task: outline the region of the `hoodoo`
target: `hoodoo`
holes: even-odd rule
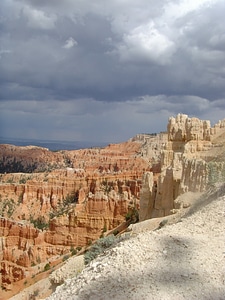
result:
[[[225,166],[224,162],[225,144],[225,120],[220,121],[211,128],[210,122],[189,117],[183,114],[179,114],[175,117],[171,117],[168,122],[167,131],[157,134],[140,134],[125,143],[117,144],[111,144],[104,148],[97,148],[67,151],[52,152],[45,148],[33,147],[18,147],[10,145],[0,145],[0,166],[1,170],[0,179],[0,209],[1,213],[0,224],[0,237],[1,283],[3,299],[7,299],[8,295],[12,295],[18,283],[32,282],[33,278],[42,272],[46,272],[52,267],[57,265],[70,256],[89,246],[101,237],[111,232],[117,233],[129,226],[129,221],[136,220],[139,213],[139,220],[143,221],[152,218],[159,218],[176,213],[180,208],[190,206],[189,202],[179,201],[179,196],[189,192],[204,192],[207,187],[225,179]]]

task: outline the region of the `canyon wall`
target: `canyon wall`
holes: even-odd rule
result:
[[[181,114],[169,119],[167,131],[159,134],[140,134],[127,142],[119,144],[111,144],[104,148],[99,148],[52,152],[47,149],[30,146],[26,147],[17,147],[10,145],[0,145],[0,231],[1,285],[6,289],[12,289],[15,282],[43,271],[45,265],[61,259],[66,255],[71,254],[73,250],[90,244],[104,234],[120,225],[133,210],[139,210],[139,217],[141,221],[150,218],[164,216],[175,212],[179,205],[175,202],[178,196],[189,191],[196,192],[204,191],[209,183],[213,184],[225,178],[225,119],[211,128],[209,121],[204,121]]]
[[[1,286],[5,289],[12,289],[16,282],[43,271],[46,264],[61,259],[78,248],[88,245],[108,231],[113,229],[124,222],[126,215],[134,208],[139,209],[139,196],[142,182],[141,180],[143,172],[149,168],[149,164],[139,155],[141,148],[141,142],[128,142],[115,145],[111,144],[107,147],[102,149],[98,148],[67,151],[52,152],[42,148],[34,147],[17,147],[10,145],[1,145],[3,168],[17,168],[28,169],[29,173],[0,173],[0,206],[1,218],[0,226],[1,236],[0,240],[1,244],[0,252],[1,264]],[[35,167],[36,172],[30,172],[30,166]],[[44,159],[46,155],[46,166]]]
[[[165,216],[170,214],[175,211],[175,200],[179,195],[189,191],[194,192],[201,192],[205,190],[208,185],[225,179],[224,156],[223,157],[224,149],[225,120],[220,121],[215,126],[211,127],[209,121],[205,121],[194,118],[189,118],[187,115],[179,114],[175,117],[171,117],[168,122],[167,131],[168,140],[165,144],[161,154],[161,170],[159,175],[148,172],[143,175],[143,185],[140,198],[140,211],[139,216],[141,221],[151,218]]]

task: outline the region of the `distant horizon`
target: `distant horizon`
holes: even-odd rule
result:
[[[29,138],[21,137],[12,137],[0,136],[0,142],[3,138],[3,140],[20,140],[29,141],[46,142],[53,142],[51,143],[58,142],[67,142],[71,143],[76,142],[91,142],[93,141],[81,140],[68,140],[70,139],[66,140],[67,139],[63,140],[59,139],[58,140],[56,139],[38,138],[33,138],[27,137]],[[105,143],[104,140],[103,143]]]
[[[128,141],[128,140],[133,138],[138,135],[154,135],[166,132],[166,129],[165,131],[153,132],[141,132],[137,133],[132,136],[130,136],[126,139],[117,142],[107,141],[99,141],[81,140],[72,140],[66,139],[68,140],[55,139],[37,138],[33,138],[27,137],[29,138],[23,137],[12,137],[0,136],[0,142],[1,144],[1,140],[9,140],[28,141],[44,142],[48,142],[55,143],[53,142],[60,143],[74,143],[78,142],[85,143],[109,143],[107,144],[114,143],[120,143]]]
[[[122,143],[127,141],[133,138],[138,135],[145,134],[150,135],[154,135],[167,132],[166,131],[166,125],[164,129],[165,130],[161,130],[153,132],[137,132],[133,134],[133,135],[123,139],[118,137],[118,141],[114,136],[113,140],[101,141],[103,140],[98,140],[92,141],[94,140],[70,139],[56,139],[40,138],[34,137],[36,138],[26,137],[16,137],[6,136],[0,135],[0,144],[4,144],[8,141],[9,142],[16,142],[18,143],[16,144],[24,142],[27,146],[29,141],[30,142],[41,144],[55,143],[58,144],[71,144],[73,143],[86,144],[86,147],[93,147],[91,146],[92,144],[94,148],[97,145],[103,145],[108,146],[106,145],[114,143],[112,144]],[[224,119],[225,119],[225,118],[219,118],[213,122],[211,121],[212,120],[199,118],[201,120],[209,120],[210,122],[210,126],[212,127],[220,121]],[[192,116],[188,115],[191,118],[195,116]],[[32,145],[32,143],[29,144],[30,145]],[[173,116],[176,117],[176,115]]]
[[[87,141],[74,141],[46,140],[26,138],[8,138],[0,137],[0,144],[2,145],[7,144],[17,146],[34,146],[46,148],[50,150],[50,151],[65,150],[75,150],[87,148],[98,147],[104,147],[111,143],[109,142],[101,142],[95,141],[97,142]]]
[[[167,131],[161,131],[159,132],[151,133],[141,132],[143,133],[138,133],[133,136],[128,138],[125,140],[116,142],[108,141],[83,141],[75,140],[71,141],[67,140],[53,140],[29,138],[22,138],[18,137],[14,138],[10,137],[6,137],[0,136],[0,145],[3,144],[8,144],[18,146],[35,146],[40,147],[47,148],[51,151],[62,150],[75,150],[96,147],[105,147],[110,144],[118,144],[129,141],[131,139],[138,135],[156,135]]]

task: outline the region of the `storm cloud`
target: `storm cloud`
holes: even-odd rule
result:
[[[156,1],[144,0],[136,1],[98,0],[94,1],[50,0],[0,0],[0,137],[23,137],[41,139],[105,141],[116,142],[126,140],[138,133],[165,131],[168,117],[181,112],[204,119],[209,119],[212,124],[225,117],[225,21],[224,17],[225,5],[224,0],[186,0]]]

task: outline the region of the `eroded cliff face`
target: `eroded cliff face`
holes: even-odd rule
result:
[[[12,284],[17,281],[21,280],[26,277],[27,272],[31,261],[36,263],[38,253],[35,245],[42,244],[43,240],[43,236],[41,237],[39,230],[27,225],[3,218],[0,218],[0,250],[1,272],[1,286],[4,288],[12,288]]]
[[[224,149],[225,151],[225,119],[211,128],[209,121],[203,121],[180,114],[174,118],[169,118],[167,132],[156,135],[139,135],[128,142],[115,145],[112,144],[105,148],[84,149],[80,150],[52,152],[42,148],[32,147],[18,147],[7,145],[0,145],[1,163],[2,169],[0,189],[0,231],[1,285],[7,289],[13,289],[13,285],[20,280],[43,271],[46,263],[52,264],[79,247],[88,245],[103,235],[105,231],[112,230],[122,223],[133,208],[139,210],[139,217],[141,221],[153,217],[159,217],[174,213],[181,203],[175,202],[179,195],[189,191],[195,192],[204,191],[209,183],[213,184],[225,178]],[[5,172],[5,168],[14,168],[18,173]]]
[[[209,121],[203,121],[196,118],[189,118],[187,115],[179,114],[175,117],[170,117],[167,128],[168,140],[161,153],[161,171],[156,178],[148,172],[143,175],[143,187],[141,191],[140,206],[140,220],[142,221],[149,218],[166,216],[176,211],[177,205],[175,205],[175,201],[180,194],[190,191],[193,192],[201,192],[205,190],[208,184],[214,183],[225,178],[223,157],[225,141],[224,137],[225,131],[225,120],[221,121],[212,128]]]
[[[110,144],[104,148],[96,148],[76,150],[67,151],[67,150],[58,151],[54,152],[44,148],[33,146],[20,147],[12,145],[0,145],[0,173],[10,173],[21,172],[25,173],[44,172],[49,172],[56,169],[64,169],[68,167],[78,169],[82,169],[86,172],[100,171],[101,172],[111,172],[126,171],[134,170],[139,164],[139,169],[147,166],[137,157],[141,150],[142,143],[138,142],[125,142],[120,144]]]
[[[18,147],[7,145],[1,147],[5,165],[9,167],[19,166],[25,169],[31,165],[36,167],[37,172],[27,173],[9,173],[1,174],[0,195],[0,205],[1,217],[0,221],[1,241],[1,286],[6,289],[13,289],[14,283],[44,270],[46,263],[56,261],[77,248],[88,245],[101,236],[104,232],[114,229],[123,222],[130,209],[139,209],[139,197],[141,186],[142,173],[149,168],[149,163],[139,155],[141,147],[141,142],[127,142],[122,144],[110,145],[103,149],[99,148],[57,152],[52,153],[46,149],[34,147]],[[45,162],[46,155],[46,164],[44,168],[45,172],[40,172]]]

